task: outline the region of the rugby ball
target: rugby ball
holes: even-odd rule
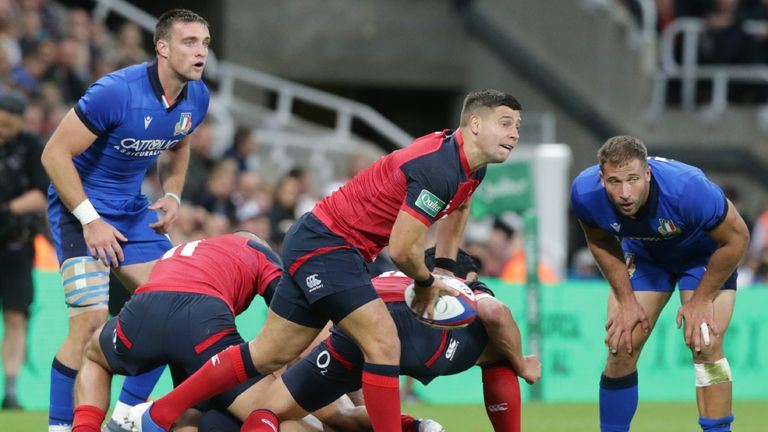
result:
[[[435,277],[438,278],[449,286],[459,292],[458,296],[453,296],[445,294],[439,296],[434,306],[433,318],[429,319],[416,315],[411,306],[413,300],[415,296],[414,285],[412,282],[405,290],[405,301],[410,310],[419,320],[432,327],[443,329],[452,329],[464,327],[471,323],[475,318],[477,314],[477,306],[475,297],[473,291],[459,279],[453,277],[436,275]]]

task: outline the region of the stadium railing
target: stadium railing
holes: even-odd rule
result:
[[[661,35],[659,46],[659,67],[654,78],[654,89],[647,115],[649,119],[656,119],[665,111],[669,84],[670,80],[681,80],[681,109],[691,112],[695,110],[698,97],[698,83],[709,81],[712,85],[710,102],[703,108],[702,114],[704,121],[716,121],[727,108],[729,87],[730,82],[749,83],[768,83],[768,65],[705,65],[699,64],[698,54],[701,37],[705,30],[705,20],[694,18],[680,18],[671,23]],[[676,57],[677,40],[680,40],[680,62]],[[748,32],[756,23],[746,22],[744,28]]]

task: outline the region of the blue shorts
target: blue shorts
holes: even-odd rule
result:
[[[208,295],[164,291],[160,292],[145,292],[134,295],[125,305],[118,316],[109,320],[99,336],[100,346],[112,371],[118,374],[133,376],[152,370],[162,365],[169,365],[174,385],[178,385],[196,371],[211,357],[230,346],[244,343],[235,326],[234,318],[227,304],[221,299]],[[259,379],[252,379],[214,398],[220,407],[226,408],[241,393]]]
[[[121,243],[125,258],[121,265],[127,265],[152,261],[158,258],[173,246],[166,235],[155,232],[149,225],[158,220],[157,212],[149,209],[150,203],[144,194],[129,199],[113,200],[104,200],[96,198],[90,198],[91,203],[102,218],[117,229],[129,240],[125,243]],[[82,227],[80,223],[63,204],[58,195],[49,191],[48,202],[48,212],[52,236],[60,265],[66,260],[73,257],[91,256],[84,241]]]
[[[681,291],[694,290],[698,285],[705,271],[711,255],[693,257],[681,262],[667,260],[662,263],[643,249],[637,248],[628,249],[624,248],[625,261],[630,275],[630,280],[634,291],[648,291],[669,292],[674,291],[676,284]],[[736,290],[736,284],[737,272],[733,272],[720,289]]]
[[[310,327],[321,328],[330,320],[336,324],[353,311],[378,297],[372,284],[363,258],[359,251],[339,236],[332,232],[311,213],[305,213],[287,232],[283,245],[283,262],[285,271],[270,305],[271,309],[280,316],[298,324]]]

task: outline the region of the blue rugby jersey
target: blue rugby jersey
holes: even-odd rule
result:
[[[120,199],[132,197],[140,194],[141,183],[148,168],[164,150],[172,148],[194,130],[205,117],[209,102],[209,92],[203,81],[191,81],[187,83],[174,105],[166,108],[163,101],[164,93],[159,81],[156,61],[132,66],[110,73],[91,85],[75,106],[75,112],[83,123],[98,137],[86,151],[73,159],[88,197],[107,199]],[[51,184],[51,193],[55,193]]]
[[[668,262],[681,262],[693,256],[711,255],[718,245],[705,233],[721,223],[727,214],[727,202],[723,191],[706,177],[700,169],[677,161],[656,157],[648,157],[651,174],[651,186],[648,201],[639,211],[635,218],[624,216],[613,207],[599,179],[599,164],[588,168],[577,176],[572,185],[571,200],[573,211],[581,222],[588,226],[604,230],[621,238],[624,250],[646,250],[651,257]]]

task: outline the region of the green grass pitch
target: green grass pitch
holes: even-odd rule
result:
[[[522,432],[592,432],[598,430],[598,413],[596,404],[550,404],[528,403],[523,406],[523,417]],[[631,432],[659,432],[664,431],[687,432],[701,432],[696,422],[698,414],[693,402],[675,403],[641,403],[632,426]],[[435,419],[442,423],[448,432],[486,432],[493,431],[481,405],[434,405],[408,404],[403,406],[403,411],[418,417],[427,417]],[[768,430],[768,401],[737,401],[734,406],[735,421],[732,428],[736,432],[763,432]],[[39,411],[23,412],[0,411],[0,429],[4,432],[36,432],[46,430],[47,413]]]

